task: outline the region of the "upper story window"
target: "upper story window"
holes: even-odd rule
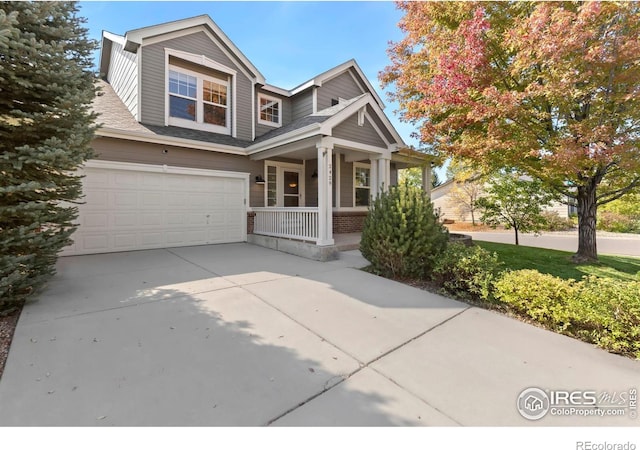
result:
[[[282,100],[277,98],[260,94],[258,98],[259,106],[259,113],[258,122],[265,125],[278,127],[282,125]]]
[[[229,81],[216,78],[200,73],[194,72],[180,67],[170,66],[168,76],[168,92],[169,102],[168,121],[169,125],[173,125],[226,134],[230,134]]]

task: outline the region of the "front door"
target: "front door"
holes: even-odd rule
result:
[[[294,169],[283,169],[282,173],[283,173],[282,179],[283,183],[282,191],[283,195],[282,200],[283,207],[296,207],[300,206],[300,185],[301,171]]]

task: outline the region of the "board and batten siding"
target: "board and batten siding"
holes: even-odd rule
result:
[[[264,191],[265,185],[257,185],[254,180],[257,175],[264,176],[264,161],[251,161],[247,156],[176,147],[149,143],[137,142],[111,138],[99,137],[92,141],[92,147],[96,155],[95,159],[102,160],[146,164],[176,166],[180,167],[250,173],[250,196],[249,203],[251,207],[264,207]]]
[[[140,121],[146,124],[164,126],[166,90],[165,81],[165,48],[181,51],[204,56],[237,71],[236,78],[236,104],[231,106],[231,114],[236,116],[236,138],[244,140],[252,140],[252,119],[251,115],[252,93],[252,83],[232,60],[203,32],[199,31],[191,34],[160,42],[142,47],[141,68],[142,79],[140,97],[142,117]]]
[[[259,102],[259,94],[263,94],[267,96],[278,98],[282,101],[282,127],[292,122],[292,108],[290,99],[273,93],[260,90],[257,91],[255,101],[255,118],[254,118],[256,125],[256,137],[260,136],[274,129],[279,128],[276,126],[271,126],[258,123],[258,119],[260,115]]]
[[[363,127],[358,125],[358,121],[357,114],[354,114],[332,129],[332,135],[334,137],[339,138],[383,148],[387,148],[387,144],[382,139],[369,121],[365,118]]]
[[[111,85],[115,92],[135,118],[138,120],[138,75],[137,54],[131,53],[124,50],[122,45],[112,41],[111,46],[110,63],[107,75],[107,80]]]
[[[332,106],[332,99],[338,100],[339,98],[348,99],[346,100],[359,96],[365,92],[358,86],[349,72],[347,71],[323,83],[321,87],[317,88],[317,107],[318,111]]]
[[[313,99],[312,88],[298,94],[291,98],[291,120],[294,121],[301,118],[309,115],[313,113]]]

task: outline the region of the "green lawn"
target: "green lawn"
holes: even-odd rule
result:
[[[497,253],[500,261],[504,263],[505,268],[516,270],[523,269],[533,269],[562,278],[579,280],[585,275],[593,275],[622,280],[640,280],[640,258],[603,255],[599,255],[599,263],[578,265],[571,261],[572,253],[561,251],[539,248],[473,240],[476,244],[490,251]]]

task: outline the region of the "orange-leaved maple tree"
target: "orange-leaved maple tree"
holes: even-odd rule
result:
[[[391,63],[379,76],[383,85],[394,88],[389,97],[400,105],[401,118],[418,126],[419,140],[440,154],[472,160],[478,169],[508,168],[529,174],[575,201],[578,208],[579,241],[575,261],[597,260],[596,233],[596,213],[599,206],[640,187],[640,3],[560,2],[401,2],[397,5],[405,14],[399,25],[405,36],[400,42],[390,43],[388,51]]]

